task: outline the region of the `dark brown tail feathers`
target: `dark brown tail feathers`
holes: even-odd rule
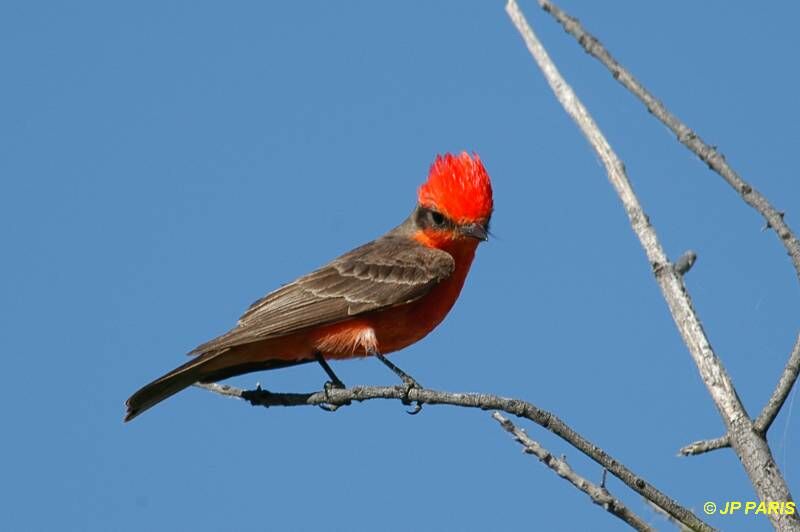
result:
[[[203,379],[205,375],[204,367],[218,355],[214,353],[200,356],[182,365],[143,387],[133,394],[126,402],[126,413],[124,421],[128,422],[141,413],[182,390]]]
[[[148,409],[184,389],[198,382],[214,382],[250,372],[282,368],[315,361],[311,359],[294,361],[276,360],[242,363],[234,365],[226,365],[226,355],[234,351],[219,352],[203,354],[146,385],[132,395],[126,402],[127,409],[124,421],[129,421]]]

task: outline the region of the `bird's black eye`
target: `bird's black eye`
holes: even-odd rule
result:
[[[445,222],[445,217],[440,213],[436,211],[429,211],[429,217],[433,225],[440,226],[444,224]]]

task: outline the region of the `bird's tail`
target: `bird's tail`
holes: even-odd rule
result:
[[[126,402],[126,413],[124,421],[129,421],[143,412],[184,389],[198,382],[214,382],[250,372],[282,368],[312,362],[313,358],[294,360],[270,359],[254,360],[243,355],[239,347],[201,354],[187,363],[182,365],[143,387],[132,395]]]
[[[206,353],[178,367],[136,391],[126,402],[126,414],[123,421],[127,422],[153,406],[195,383],[206,379],[209,366],[219,354],[215,353]]]

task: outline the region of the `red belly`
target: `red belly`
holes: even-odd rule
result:
[[[454,304],[461,291],[474,254],[474,245],[471,250],[455,256],[457,267],[450,277],[440,283],[422,298],[411,303],[394,307],[321,328],[313,334],[314,346],[327,358],[339,359],[368,355],[367,350],[374,349],[383,354],[387,354],[404,348],[420,340],[433,330],[445,317]]]

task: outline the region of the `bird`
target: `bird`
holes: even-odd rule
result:
[[[231,330],[197,347],[189,353],[195,358],[137,390],[126,402],[125,422],[182,390],[196,383],[209,383],[251,372],[276,369],[317,361],[331,380],[325,384],[343,389],[343,385],[327,361],[374,356],[393,371],[409,388],[418,386],[415,380],[385,357],[422,339],[441,323],[459,297],[479,244],[488,239],[490,221],[494,207],[491,179],[477,153],[436,155],[425,182],[417,189],[417,204],[405,221],[379,238],[352,250],[314,271],[280,287],[254,302],[242,315]]]

